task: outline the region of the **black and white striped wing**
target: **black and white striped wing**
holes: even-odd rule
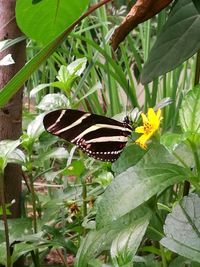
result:
[[[76,145],[90,156],[103,161],[109,161],[113,162],[119,157],[122,151],[128,140],[128,136],[132,133],[132,128],[129,123],[125,122],[124,123],[102,116],[80,111],[76,110],[66,109],[62,109],[53,111],[45,115],[43,123],[45,128],[48,132],[52,134],[60,137]]]

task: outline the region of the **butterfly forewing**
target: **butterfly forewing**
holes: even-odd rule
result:
[[[100,160],[107,161],[115,161],[120,155],[122,151],[128,140],[128,136],[132,133],[132,128],[129,123],[122,123],[118,121],[102,116],[80,111],[77,110],[65,109],[49,112],[44,118],[44,126],[47,131],[68,141],[74,144],[84,151],[90,156]]]

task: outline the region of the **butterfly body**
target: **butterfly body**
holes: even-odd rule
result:
[[[59,109],[51,112],[45,115],[43,123],[46,130],[52,134],[60,137],[76,145],[77,146],[90,156],[96,159],[104,161],[109,161],[113,162],[119,157],[122,151],[128,140],[128,136],[131,134],[132,130],[130,123],[127,119],[123,122],[120,122],[116,120],[103,116],[77,110],[67,109]]]

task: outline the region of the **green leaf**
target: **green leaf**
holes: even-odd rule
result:
[[[43,230],[50,235],[51,235],[51,240],[48,241],[49,246],[50,245],[57,246],[63,246],[61,247],[65,248],[74,254],[78,253],[77,252],[77,248],[70,239],[66,238],[62,232],[61,231],[61,230],[55,228],[55,227],[47,225],[44,225]]]
[[[182,181],[188,177],[188,173],[186,169],[174,164],[160,163],[162,164],[152,164],[132,167],[127,170],[116,177],[113,182],[106,190],[98,204],[97,215],[96,219],[98,228],[103,227],[108,224],[134,209],[149,199],[154,195],[162,191],[169,186]]]
[[[28,125],[27,130],[27,135],[30,139],[35,140],[45,131],[43,124],[43,120],[44,114],[41,114],[39,115]]]
[[[198,195],[194,194],[190,194],[189,196],[185,197],[181,200],[167,217],[165,222],[164,231],[166,236],[161,240],[161,244],[171,250],[183,256],[199,263],[200,263],[200,219],[199,221],[200,215],[200,199]]]
[[[136,256],[134,261],[134,265],[132,266],[137,267],[163,267],[162,263],[158,261],[155,259],[155,255],[150,254],[150,255],[145,256],[141,257],[140,255],[140,257]],[[177,266],[175,267],[179,267],[181,266]]]
[[[88,89],[87,93],[77,101],[78,103],[82,101],[90,95],[97,91],[101,90],[103,88],[101,83],[98,81],[93,87]]]
[[[185,132],[191,132],[196,134],[200,134],[200,118],[199,114],[200,106],[200,85],[198,85],[188,92],[184,98],[180,111],[180,122],[182,127]]]
[[[144,156],[147,151],[142,149],[137,145],[133,144],[125,148],[121,155],[119,159],[112,164],[112,171],[113,171],[118,174],[124,171],[130,167],[136,165],[140,159]]]
[[[69,94],[69,93],[74,81],[82,74],[85,69],[87,61],[87,59],[85,58],[80,58],[70,63],[67,67],[63,65],[61,66],[59,72],[58,70],[58,75],[57,77],[58,81],[54,82],[51,83],[51,85],[59,88],[65,91],[65,93]]]
[[[97,181],[102,187],[106,188],[112,181],[114,177],[112,172],[106,171],[101,171],[96,180],[94,181]]]
[[[200,15],[200,1],[198,0],[192,0],[194,5],[199,13]]]
[[[20,145],[20,141],[19,139],[17,140],[4,140],[0,141],[0,155],[5,157],[9,157],[9,155]]]
[[[31,251],[36,249],[37,247],[37,245],[35,244],[30,244],[23,242],[21,243],[15,244],[14,247],[13,253],[11,257],[12,263],[12,264],[20,257]]]
[[[61,159],[65,158],[67,159],[69,155],[68,151],[63,147],[59,147],[55,148],[52,148],[52,149],[48,151],[44,151],[46,152],[42,155],[43,160],[46,160],[52,158]]]
[[[4,140],[0,141],[0,171],[2,172],[6,166],[8,162],[13,161],[15,162],[14,158],[15,158],[13,153],[19,145],[20,144],[20,140]]]
[[[48,83],[44,84],[40,84],[32,89],[30,92],[30,97],[34,97],[37,93],[45,88],[50,86],[50,84]]]
[[[1,265],[6,266],[6,243],[4,242],[0,244],[0,264],[3,264]]]
[[[135,221],[134,224],[130,225],[126,228],[120,231],[116,238],[113,241],[111,247],[111,255],[114,265],[114,266],[118,267],[119,266],[123,267],[132,263],[135,255],[141,242],[146,231],[147,227],[149,223],[149,216],[145,216]]]
[[[36,69],[40,66],[42,62],[48,58],[52,53],[62,42],[74,28],[87,14],[82,14],[84,15],[79,18],[58,36],[53,40],[50,42],[42,49],[28,62],[25,65],[20,71],[18,71],[16,75],[1,89],[0,94],[0,107],[3,107],[18,90],[22,87],[24,83]]]
[[[73,175],[79,177],[80,177],[80,175],[84,172],[85,168],[84,161],[80,160],[75,160],[77,161],[74,161],[63,171],[64,175]]]
[[[83,12],[86,8],[88,4],[88,0],[84,0],[80,1],[79,0],[75,0],[68,2],[65,0],[54,1],[44,0],[37,3],[37,5],[32,5],[31,1],[23,0],[18,0],[16,4],[16,15],[17,23],[21,30],[29,37],[45,44],[52,40],[59,34],[72,24]]]
[[[195,262],[191,262],[190,260],[185,258],[186,257],[179,256],[177,257],[173,260],[170,262],[169,267],[183,267],[187,266],[194,267],[199,267],[199,263]]]
[[[64,94],[58,93],[51,93],[53,94],[48,94],[44,96],[40,102],[37,107],[42,110],[44,111],[48,111],[61,108],[69,108],[70,106],[69,100],[68,99]]]
[[[16,219],[8,220],[9,228],[9,233],[10,243],[12,243],[16,241],[24,240],[24,237],[27,235],[32,233],[32,224],[31,219],[27,218],[18,218],[20,219]],[[4,231],[4,226],[1,220],[0,227],[0,231]]]
[[[99,256],[100,253],[105,250],[108,250],[114,239],[117,238],[120,233],[130,234],[131,229],[134,230],[138,230],[139,225],[145,230],[147,226],[151,216],[150,210],[146,206],[142,206],[137,209],[127,214],[111,224],[99,230],[91,231],[87,234],[87,236],[83,239],[80,247],[77,254],[75,267],[87,267],[89,262],[93,260],[93,258]],[[132,256],[136,251],[140,242],[139,239],[133,252]],[[122,239],[118,237],[118,241],[122,241]],[[113,252],[113,258],[114,256],[114,250]],[[127,246],[127,250],[128,248],[130,246]],[[128,252],[128,250],[125,251]]]
[[[175,151],[175,150],[178,146],[180,144],[185,141],[189,137],[189,133],[180,134],[172,133],[166,133],[162,135],[160,141],[163,146],[171,152]]]
[[[145,84],[151,81],[158,76],[167,72],[175,68],[189,58],[200,49],[200,15],[192,0],[178,0],[171,12],[168,19],[150,53],[147,61],[144,66],[142,73],[141,80],[143,84]]]
[[[18,37],[14,39],[8,39],[1,41],[0,42],[0,52],[2,52],[15,44],[16,44],[27,39],[26,38],[25,36],[21,36],[19,37]]]

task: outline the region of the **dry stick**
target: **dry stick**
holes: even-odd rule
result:
[[[137,0],[137,1],[120,25],[114,32],[111,39],[111,45],[114,51],[115,50],[116,50],[121,42],[122,42],[129,33],[132,30],[139,24],[149,19],[158,13],[172,2],[174,0]]]

